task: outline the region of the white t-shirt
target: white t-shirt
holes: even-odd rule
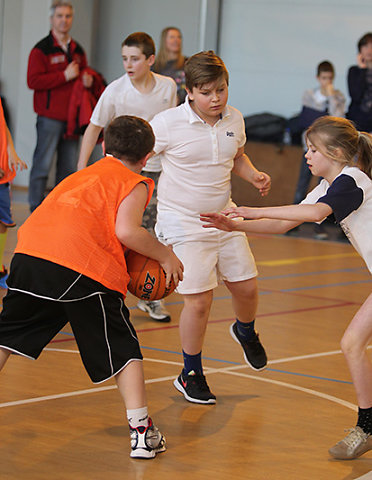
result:
[[[231,171],[234,166],[234,159],[239,148],[244,146],[246,140],[243,116],[239,111],[232,107],[226,106],[221,118],[213,127],[206,123],[191,109],[187,96],[185,103],[179,106],[157,114],[150,123],[154,131],[156,140],[154,149],[156,154],[161,154],[162,168],[162,173],[159,180],[157,196],[158,200],[157,232],[160,227],[164,235],[171,236],[180,236],[205,231],[199,218],[199,214],[203,212],[216,212],[232,204],[231,197]]]
[[[308,204],[313,204],[320,202],[327,204],[332,208],[336,221],[340,224],[343,230],[354,247],[363,258],[366,263],[369,270],[372,274],[372,180],[364,173],[359,168],[346,166],[335,179],[331,185],[324,179],[307,196],[301,203]]]
[[[172,78],[153,73],[155,80],[155,85],[151,92],[144,94],[137,90],[133,85],[129,76],[125,74],[108,85],[99,99],[95,107],[90,120],[92,124],[104,128],[115,118],[122,115],[133,115],[149,121],[158,113],[177,105],[177,89],[176,84]],[[160,160],[156,157],[152,157],[147,163],[145,171],[161,171],[161,167]]]

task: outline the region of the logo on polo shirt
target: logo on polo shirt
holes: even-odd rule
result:
[[[226,131],[226,136],[230,137],[234,137],[235,136],[234,132]]]

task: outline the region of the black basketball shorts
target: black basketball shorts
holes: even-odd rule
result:
[[[108,289],[98,282],[67,268],[45,260],[22,254],[15,254],[12,261],[8,281],[8,292],[3,301],[3,309],[0,315],[0,346],[18,354],[34,359],[38,357],[43,349],[66,324],[70,323],[84,365],[92,381],[98,383],[105,381],[118,373],[132,360],[143,360],[136,333],[129,319],[129,313],[121,293]]]

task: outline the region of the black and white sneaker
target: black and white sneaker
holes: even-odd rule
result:
[[[247,341],[241,338],[238,332],[237,328],[237,324],[235,321],[230,327],[230,333],[233,339],[242,346],[244,353],[244,357],[247,364],[253,369],[257,371],[260,371],[266,368],[267,364],[267,356],[264,348],[259,340],[259,336],[255,331],[254,336],[251,340]]]
[[[204,375],[200,373],[196,373],[193,371],[189,372],[186,376],[182,371],[178,378],[174,380],[174,385],[177,390],[180,391],[189,402],[201,404],[216,404],[216,399],[215,395],[211,392],[207,383]]]
[[[147,427],[141,426],[134,428],[130,427],[131,449],[130,458],[149,459],[154,458],[156,454],[166,451],[166,442],[165,438],[154,424],[149,417],[149,422]]]

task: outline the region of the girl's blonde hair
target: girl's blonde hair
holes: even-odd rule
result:
[[[179,28],[171,26],[163,29],[161,33],[160,46],[158,50],[154,64],[153,69],[154,71],[159,73],[163,70],[166,65],[168,61],[168,53],[166,47],[166,39],[169,31],[173,30],[177,31],[180,35],[182,40],[182,34]],[[182,69],[184,64],[184,56],[182,53],[182,43],[181,47],[175,66],[176,69]]]
[[[372,135],[365,132],[358,132],[352,122],[343,118],[328,116],[319,117],[306,131],[306,137],[316,149],[329,158],[345,165],[354,165],[358,167],[372,179]]]

